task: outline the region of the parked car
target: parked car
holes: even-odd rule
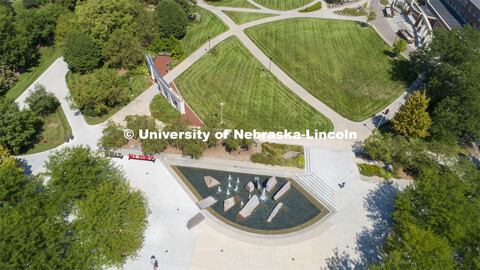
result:
[[[397,33],[400,37],[404,39],[409,43],[413,43],[415,40],[413,36],[405,29],[399,29]]]
[[[394,15],[394,14],[393,10],[391,6],[387,5],[384,10],[384,13],[386,17],[393,17]]]

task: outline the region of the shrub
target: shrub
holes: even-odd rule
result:
[[[102,131],[103,136],[100,138],[98,143],[99,147],[101,147],[105,149],[115,149],[119,148],[123,145],[127,144],[128,140],[125,138],[123,129],[112,121],[108,121],[106,128]]]
[[[70,31],[67,35],[65,43],[65,47],[63,52],[64,58],[67,63],[74,71],[78,71],[83,73],[87,71],[91,70],[97,67],[101,64],[102,60],[101,50],[99,46],[88,35],[78,31]]]
[[[393,50],[395,54],[399,55],[404,51],[407,49],[407,44],[406,40],[402,39],[396,39],[398,40],[394,42],[393,46]]]
[[[336,14],[347,16],[367,16],[368,14],[368,13],[367,9],[363,8],[346,8],[344,9],[339,11],[335,11]]]
[[[59,102],[53,93],[47,92],[45,86],[37,83],[34,87],[34,91],[30,90],[29,95],[25,100],[26,103],[32,111],[38,115],[43,115],[55,112],[60,104]]]
[[[154,52],[157,53],[163,52],[172,54],[172,58],[175,59],[179,59],[184,56],[184,51],[181,45],[180,41],[171,35],[169,36],[171,37],[156,37],[152,42],[149,49]]]
[[[137,115],[129,115],[125,117],[125,120],[127,124],[127,129],[131,129],[134,133],[134,138],[138,138],[139,136],[139,130],[142,129],[142,130],[147,129],[150,131],[156,131],[156,125],[155,120],[153,117],[144,115],[141,116]]]
[[[150,110],[153,117],[158,120],[164,123],[167,123],[172,120],[180,118],[181,116],[180,112],[175,108],[160,94],[154,96],[150,105]]]
[[[257,163],[272,165],[288,166],[293,167],[304,168],[305,162],[303,155],[303,146],[269,143],[262,143],[262,153],[257,153],[252,155],[250,159],[252,162]],[[285,160],[283,157],[284,154],[291,151],[298,152],[298,155]]]
[[[142,152],[145,154],[152,154],[159,153],[166,149],[168,145],[168,144],[167,140],[161,139],[144,139],[142,140],[141,141],[142,145],[141,146]]]
[[[91,73],[85,74],[72,74],[70,78],[67,80],[70,93],[70,99],[74,101],[75,105],[85,113],[90,116],[97,116],[107,113],[112,108],[129,100],[129,97],[126,83],[122,82],[122,78],[118,74],[116,69],[101,68]]]

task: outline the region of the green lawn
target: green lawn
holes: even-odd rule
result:
[[[307,104],[286,87],[275,77],[268,77],[264,67],[244,46],[234,35],[213,48],[210,55],[206,54],[177,78],[175,82],[186,101],[204,122],[213,121],[220,121],[220,103],[223,102],[223,119],[227,126],[234,126],[241,122],[245,122],[257,130],[270,131],[276,131],[284,129],[302,131],[306,129],[314,129],[329,131],[333,129],[332,124],[326,117]]]
[[[42,130],[39,136],[40,140],[34,147],[26,152],[26,154],[31,154],[45,151],[56,147],[64,143],[64,138],[71,134],[71,128],[65,116],[63,109],[59,106],[56,111],[56,112],[47,116],[42,118],[43,123]],[[46,143],[43,142],[45,139]]]
[[[299,12],[304,13],[306,13],[316,11],[321,9],[322,7],[322,2],[318,2],[306,8],[299,11]]]
[[[250,3],[246,0],[220,0],[218,1],[206,1],[206,3],[214,6],[229,7],[248,8],[257,9],[259,8],[255,6]]]
[[[240,25],[243,24],[253,21],[257,20],[274,16],[278,16],[278,14],[259,13],[249,12],[229,11],[222,11],[229,16],[235,23]]]
[[[143,75],[130,75],[131,84],[131,88],[133,96],[130,97],[130,102],[132,101],[141,94],[147,89],[149,88],[149,79],[145,79]],[[94,125],[102,123],[124,107],[127,105],[125,104],[119,104],[109,110],[105,115],[92,117],[82,114],[86,122],[90,125]],[[67,87],[70,82],[75,79],[75,78],[70,70],[66,75]]]
[[[406,83],[391,78],[391,72],[394,60],[388,55],[392,54],[390,46],[370,27],[362,27],[358,22],[305,18],[299,18],[272,22],[247,29],[246,33],[265,54],[273,57],[273,61],[293,79],[314,96],[343,116],[354,121],[361,121],[384,108],[404,91]]]
[[[219,18],[211,12],[199,7],[196,7],[196,11],[201,15],[200,22],[196,25],[188,28],[185,37],[180,41],[182,46],[185,51],[186,56],[191,54],[208,41],[208,36],[214,37],[228,30],[228,26]]]
[[[305,6],[313,1],[314,0],[253,0],[257,3],[261,5],[270,9],[277,10],[290,10],[298,8]]]
[[[62,48],[57,48],[52,46],[39,49],[40,55],[39,64],[36,66],[31,68],[19,76],[17,81],[15,85],[6,93],[6,97],[10,99],[14,100],[20,96],[42,73],[56,60],[61,56],[62,52]]]

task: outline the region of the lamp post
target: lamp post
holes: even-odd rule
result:
[[[272,56],[271,58],[270,56],[269,61],[270,59],[269,64],[269,72],[268,77],[270,77],[271,69]]]
[[[224,106],[223,102],[220,103],[221,109],[221,123],[220,123],[222,126],[223,122],[223,104]]]
[[[132,97],[133,97],[131,86],[131,83],[130,76],[127,76],[127,78],[129,82],[129,90]]]
[[[211,55],[210,50],[210,42],[211,36],[208,36],[208,42],[209,46],[208,51],[209,55]]]

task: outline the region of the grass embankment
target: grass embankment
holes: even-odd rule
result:
[[[204,122],[213,121],[220,121],[220,103],[223,102],[223,121],[231,127],[243,122],[258,130],[269,131],[277,131],[285,129],[300,131],[307,129],[316,129],[326,131],[332,130],[332,123],[324,116],[302,100],[273,76],[269,77],[264,67],[236,37],[231,37],[211,49],[211,55],[206,54],[177,78],[175,82],[186,101]]]
[[[229,11],[222,11],[226,14],[237,24],[241,25],[249,22],[274,16],[278,16],[278,14],[259,13],[249,12]]]
[[[200,13],[200,19],[199,23],[195,25],[188,28],[185,36],[180,41],[181,45],[185,52],[185,56],[189,55],[195,51],[201,46],[207,42],[208,42],[208,35],[212,39],[218,35],[228,30],[228,26],[219,18],[211,12],[199,7],[196,7],[196,12]]]
[[[273,57],[273,62],[305,89],[314,96],[341,115],[353,121],[363,121],[387,106],[405,90],[411,79],[405,80],[401,77],[400,66],[394,58],[391,48],[378,34],[372,27],[363,27],[359,22],[306,18],[300,18],[272,22],[246,29],[246,33],[265,54]]]
[[[275,0],[253,0],[257,3],[261,5],[270,9],[277,10],[290,10],[302,7],[307,5],[313,1],[314,0],[281,0],[283,1]]]
[[[34,145],[34,147],[27,151],[26,154],[32,154],[41,152],[52,149],[57,147],[65,142],[64,138],[72,133],[71,128],[65,115],[63,110],[60,105],[55,112],[47,116],[40,118],[43,122],[42,130],[39,136],[40,141]],[[46,143],[43,142],[45,139]]]
[[[152,116],[156,119],[164,123],[168,123],[171,120],[180,118],[181,116],[180,112],[175,108],[165,99],[163,95],[159,94],[154,96],[150,104],[150,111]]]
[[[276,165],[294,167],[303,168],[305,167],[305,163],[303,146],[270,143],[262,143],[262,152],[254,154],[250,157],[250,160],[255,163],[260,163],[270,165]],[[291,151],[291,155],[284,157],[285,154],[289,153]]]
[[[52,46],[39,49],[40,57],[37,65],[28,69],[17,78],[17,81],[13,87],[6,92],[6,98],[14,100],[18,98],[43,72],[61,56],[62,52],[62,48],[57,48]]]
[[[206,3],[214,6],[229,7],[248,8],[257,9],[259,8],[255,6],[250,3],[246,0],[220,0],[218,1],[206,1]]]
[[[306,8],[301,10],[299,10],[299,12],[304,13],[306,13],[316,11],[321,9],[322,7],[322,2],[318,2]]]

